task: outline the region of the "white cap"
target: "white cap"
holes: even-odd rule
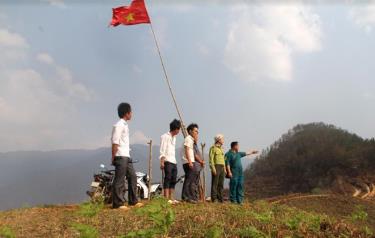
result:
[[[215,141],[215,143],[221,140],[222,139],[224,139],[224,135],[222,134],[217,134],[214,139]]]

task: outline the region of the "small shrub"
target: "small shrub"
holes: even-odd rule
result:
[[[251,226],[241,229],[239,229],[237,233],[240,238],[267,238],[270,236],[268,236],[264,233],[263,232],[258,230],[257,228],[253,226]]]
[[[260,213],[252,212],[252,215],[255,219],[264,224],[270,224],[273,219],[273,212],[271,211],[266,212]]]
[[[166,199],[160,197],[154,199],[148,204],[144,207],[141,208],[136,211],[136,214],[140,216],[144,216],[148,217],[150,221],[154,224],[152,228],[144,229],[136,231],[133,231],[122,237],[130,238],[137,237],[147,238],[151,238],[160,235],[165,236],[168,232],[170,227],[175,220],[175,214],[171,206]]]
[[[76,223],[72,225],[73,228],[79,232],[79,237],[82,238],[95,238],[99,237],[99,234],[97,230],[93,227],[88,225],[77,223]]]
[[[321,215],[307,214],[305,216],[305,221],[308,228],[310,230],[314,232],[319,232],[321,228],[321,224],[324,219]]]
[[[367,226],[366,225],[363,229],[363,230],[366,235],[366,236],[373,237],[374,235],[374,231],[373,233],[372,229]]]
[[[100,201],[94,202],[91,201],[82,203],[80,206],[78,213],[80,215],[86,217],[93,217],[97,215],[104,207],[104,203],[101,199]]]
[[[223,235],[224,231],[222,227],[214,226],[212,227],[206,231],[205,236],[205,238],[219,238],[223,237]]]
[[[286,220],[285,224],[288,228],[290,230],[297,230],[299,227],[303,219],[303,215],[299,213],[294,215],[293,214],[289,215],[291,216],[290,218]]]
[[[5,226],[1,228],[0,229],[0,237],[7,238],[14,238],[16,237],[12,229],[6,226]]]
[[[354,222],[358,221],[363,222],[367,220],[368,215],[366,211],[365,212],[363,206],[357,205],[355,208],[355,209],[351,215],[351,220]]]

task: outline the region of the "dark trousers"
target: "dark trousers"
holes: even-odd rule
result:
[[[194,184],[192,190],[193,188],[192,199],[198,201],[199,199],[199,195],[200,177],[200,173],[202,169],[202,168],[201,164],[198,162],[194,162],[194,172],[193,170],[194,176]]]
[[[164,181],[163,188],[166,189],[175,189],[175,187],[177,180],[178,169],[176,164],[172,163],[166,161],[164,164]]]
[[[212,202],[215,202],[217,199],[219,202],[223,202],[223,194],[224,180],[225,176],[224,165],[215,165],[216,173],[216,175],[212,174],[212,179],[211,194],[211,198]]]
[[[115,169],[115,175],[112,187],[113,187],[113,202],[112,204],[113,208],[117,208],[125,204],[125,176],[128,181],[128,201],[129,205],[133,205],[138,202],[137,195],[137,186],[136,175],[130,158],[126,157],[115,157],[114,163]]]
[[[189,168],[189,164],[184,164],[183,167],[185,174],[185,178],[183,186],[182,195],[182,200],[197,200],[198,198],[198,186],[197,180],[199,179],[200,169],[201,168],[199,163],[195,162],[193,164],[193,168]]]

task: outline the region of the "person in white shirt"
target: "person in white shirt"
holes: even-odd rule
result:
[[[184,141],[184,146],[182,159],[183,163],[183,167],[185,174],[185,178],[183,186],[182,195],[182,200],[192,203],[196,203],[197,202],[195,198],[196,188],[195,189],[196,175],[195,168],[194,164],[195,164],[194,144],[198,137],[198,125],[193,123],[188,126],[187,130],[189,134]]]
[[[112,204],[113,208],[119,208],[125,210],[129,209],[125,204],[125,176],[128,181],[128,201],[129,205],[139,207],[143,205],[142,203],[138,202],[137,195],[137,185],[136,176],[130,156],[129,137],[129,133],[128,122],[132,117],[132,112],[130,104],[126,103],[121,103],[118,107],[118,115],[120,119],[113,127],[111,140],[112,146],[112,163],[115,167],[115,175],[112,187],[113,187],[112,195],[113,199]]]
[[[170,203],[177,203],[173,196],[174,194],[175,187],[177,180],[177,174],[178,172],[177,167],[177,163],[175,155],[176,137],[179,133],[181,128],[181,121],[174,119],[170,124],[170,131],[166,133],[161,136],[160,155],[160,167],[163,172],[164,170],[164,179],[163,186],[165,199],[166,197]]]

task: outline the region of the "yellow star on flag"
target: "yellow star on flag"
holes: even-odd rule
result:
[[[130,13],[125,17],[127,21],[128,22],[134,21],[134,13]]]

